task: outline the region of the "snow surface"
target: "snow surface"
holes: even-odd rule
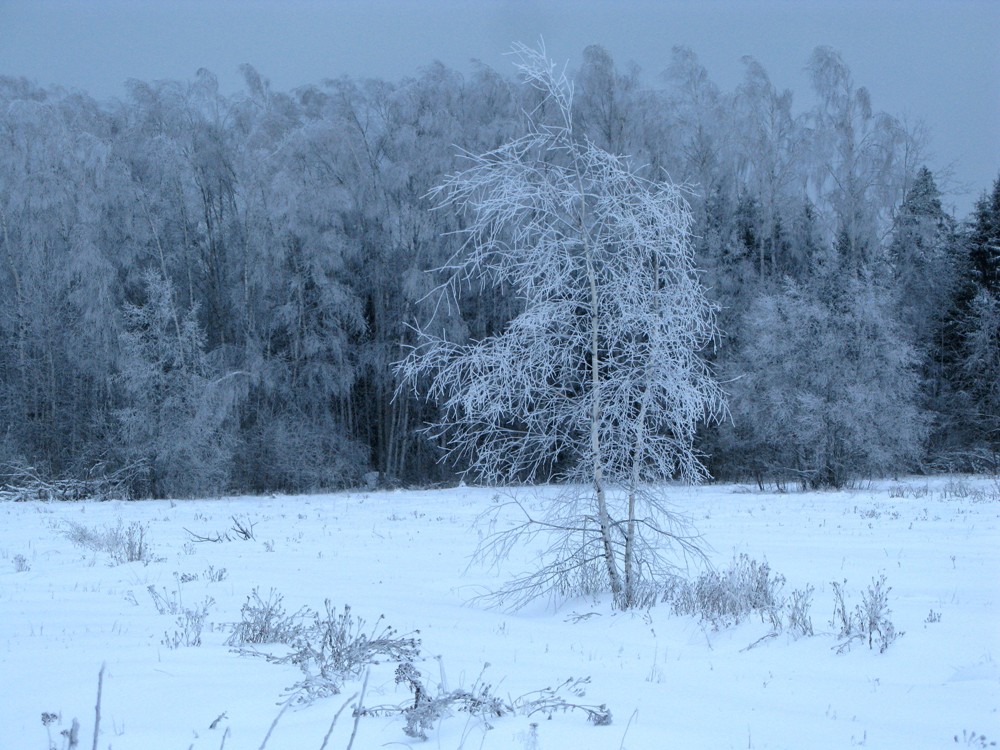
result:
[[[607,601],[581,599],[509,613],[470,604],[468,600],[531,565],[533,550],[520,548],[500,570],[468,562],[487,527],[479,515],[504,499],[506,492],[483,488],[142,502],[6,503],[0,511],[0,749],[45,748],[49,742],[41,713],[60,714],[50,729],[55,748],[64,746],[59,733],[79,718],[81,747],[91,747],[99,669],[105,663],[99,748],[147,750],[260,747],[280,709],[285,689],[302,677],[297,668],[233,653],[224,643],[251,589],[280,591],[287,610],[349,604],[353,613],[373,624],[380,614],[401,633],[419,629],[425,660],[417,665],[430,682],[469,688],[481,677],[506,698],[553,686],[570,677],[591,677],[584,703],[608,705],[614,723],[596,728],[579,713],[496,718],[492,728],[462,712],[441,721],[425,744],[405,736],[400,717],[362,717],[354,747],[523,748],[554,750],[600,748],[906,748],[977,747],[1000,740],[1000,492],[996,479],[955,477],[887,482],[845,492],[772,494],[730,485],[668,489],[674,501],[693,517],[719,567],[743,551],[787,577],[785,593],[812,583],[814,637],[796,639],[785,633],[746,649],[771,630],[757,618],[720,633],[690,617],[673,616],[666,604],[635,613],[614,612]],[[858,641],[848,653],[836,654],[831,581],[843,582],[853,601],[883,572],[891,586],[892,621],[906,634],[881,654]],[[121,521],[146,523],[156,562],[112,566],[107,556],[75,546],[65,535],[70,523],[101,529]],[[283,713],[267,742],[268,749],[318,750],[335,714],[361,682],[345,684],[343,694]],[[162,643],[177,617],[158,613],[147,587],[174,593],[181,575],[199,577],[179,586],[186,606],[213,598],[202,646],[170,649]],[[365,705],[403,704],[411,695],[393,681],[393,663],[372,667]],[[186,530],[206,535],[230,529],[232,515],[255,522],[255,540],[195,544]],[[348,709],[340,718],[327,747],[346,748],[354,722]],[[529,505],[540,505],[555,489],[526,490]],[[223,581],[208,581],[208,566],[228,571]]]

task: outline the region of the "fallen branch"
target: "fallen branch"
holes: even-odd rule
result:
[[[740,650],[740,654],[741,653],[748,651],[752,649],[764,641],[768,639],[776,637],[779,633],[776,631],[772,631],[758,639],[744,648]]]

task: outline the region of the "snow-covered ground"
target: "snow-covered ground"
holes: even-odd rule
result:
[[[359,679],[346,683],[343,693],[279,715],[285,689],[303,677],[298,668],[235,653],[224,644],[251,590],[280,592],[289,613],[304,605],[320,611],[326,599],[373,625],[380,615],[402,635],[418,629],[423,660],[416,664],[429,685],[471,689],[485,683],[506,700],[577,678],[590,677],[586,698],[566,698],[611,709],[613,723],[594,727],[580,712],[506,716],[490,722],[459,712],[436,723],[426,744],[407,736],[400,716],[361,717],[353,747],[528,748],[547,750],[614,748],[906,748],[979,747],[1000,741],[1000,486],[991,478],[920,478],[840,492],[771,494],[729,485],[670,489],[674,501],[693,517],[719,567],[744,552],[786,577],[785,593],[812,584],[814,637],[796,638],[785,632],[749,647],[772,630],[758,618],[719,632],[693,618],[672,615],[667,604],[634,613],[614,612],[607,601],[578,600],[509,613],[470,604],[470,599],[531,565],[531,550],[521,549],[499,570],[468,563],[487,525],[476,519],[503,497],[491,489],[349,493],[318,496],[63,504],[5,503],[0,511],[0,750],[64,747],[74,717],[80,721],[80,747],[92,747],[99,670],[105,663],[98,747],[116,750],[257,749],[282,750],[319,750],[337,710],[362,687]],[[882,573],[891,587],[892,622],[905,634],[882,653],[857,640],[847,653],[836,653],[833,582],[843,583],[852,606]],[[117,526],[141,523],[156,561],[112,565],[108,555],[73,544],[68,532]],[[178,617],[159,613],[151,591],[191,609],[211,599],[201,645],[171,648]],[[394,663],[372,666],[364,705],[403,705],[412,695],[394,680]],[[253,526],[254,539],[196,543],[189,532],[207,537],[231,529],[234,517]],[[346,748],[355,723],[348,709],[340,717],[326,747]],[[557,494],[541,488],[532,505]],[[56,714],[44,727],[42,713]]]

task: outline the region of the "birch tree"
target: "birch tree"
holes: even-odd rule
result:
[[[233,420],[239,400],[244,397],[247,372],[220,372],[206,351],[206,338],[192,307],[178,319],[172,283],[149,270],[145,277],[147,301],[141,307],[126,303],[123,312],[123,329],[120,334],[121,357],[119,379],[128,404],[118,411],[119,432],[124,462],[148,468],[148,484],[140,489],[154,497],[202,496],[227,490],[235,433]]]
[[[562,499],[537,520],[523,503],[524,523],[490,540],[502,555],[515,542],[541,533],[550,544],[541,568],[513,581],[497,594],[499,600],[517,607],[537,597],[610,591],[618,608],[636,607],[671,568],[667,549],[699,554],[682,516],[666,505],[661,485],[674,477],[696,482],[706,474],[692,446],[697,423],[724,408],[722,394],[699,354],[716,336],[714,312],[698,280],[692,259],[690,212],[678,187],[638,177],[626,158],[609,153],[573,131],[571,82],[538,50],[515,46],[521,76],[543,95],[547,121],[528,115],[527,134],[483,155],[470,156],[470,167],[447,178],[435,193],[442,203],[460,208],[468,218],[463,249],[448,267],[453,282],[440,288],[448,296],[463,282],[509,286],[521,301],[520,313],[498,334],[465,344],[433,335],[434,322],[427,323],[420,342],[398,367],[408,383],[427,382],[426,395],[439,404],[440,418],[430,431],[443,439],[451,458],[467,461],[473,476],[490,484],[560,480],[568,487]]]

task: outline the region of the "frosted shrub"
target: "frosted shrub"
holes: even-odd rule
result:
[[[451,691],[439,690],[435,696],[424,686],[421,673],[409,661],[398,666],[395,675],[395,684],[404,684],[414,696],[413,703],[401,709],[407,723],[403,730],[407,736],[423,740],[428,739],[427,730],[431,729],[443,718],[455,711],[465,712],[480,719],[490,728],[489,720],[499,718],[512,712],[513,708],[493,693],[493,686],[482,681],[482,673],[470,690],[458,689]]]
[[[73,521],[66,522],[65,536],[74,544],[94,551],[108,554],[113,565],[135,562],[149,563],[154,560],[146,538],[147,526],[135,521],[126,526],[120,520],[115,527],[90,528]]]
[[[919,499],[925,497],[930,493],[930,487],[926,484],[919,486],[909,487],[905,485],[891,485],[888,491],[889,498],[896,499],[911,497],[915,499]]]
[[[166,632],[164,638],[161,643],[171,649],[176,649],[182,647],[193,647],[202,645],[201,637],[208,615],[208,611],[215,601],[211,597],[207,597],[202,603],[193,609],[184,609],[176,621],[176,628],[173,634]]]
[[[419,670],[410,661],[399,665],[396,670],[395,682],[406,686],[413,695],[413,701],[402,706],[383,706],[363,709],[361,713],[368,716],[384,716],[401,714],[407,719],[403,732],[414,739],[427,740],[427,730],[433,729],[440,721],[456,712],[465,713],[480,720],[488,730],[492,728],[491,720],[516,714],[528,717],[541,713],[551,718],[553,714],[577,711],[585,714],[588,721],[598,727],[612,724],[612,714],[605,704],[595,705],[585,704],[576,699],[583,699],[591,678],[569,678],[554,688],[546,688],[511,699],[504,699],[497,695],[494,686],[483,679],[488,663],[470,688],[449,690],[439,686],[435,693],[428,689]],[[564,697],[568,693],[572,698]]]
[[[173,576],[177,587],[169,592],[164,586],[158,591],[155,586],[151,584],[147,586],[147,590],[158,613],[163,614],[178,615],[183,613],[185,609],[183,598],[183,584],[196,580],[198,575],[174,572]]]
[[[877,643],[881,654],[903,633],[897,633],[894,624],[890,618],[892,612],[888,605],[888,595],[892,588],[885,585],[886,579],[884,573],[877,581],[873,579],[872,585],[862,593],[862,603],[856,611],[862,634],[867,637],[869,648],[873,647]]]
[[[732,559],[728,569],[706,571],[693,581],[675,578],[660,599],[669,603],[675,615],[690,615],[710,624],[714,630],[736,626],[756,614],[773,629],[768,638],[784,631],[796,637],[812,637],[814,632],[810,611],[815,587],[808,585],[803,589],[794,589],[788,597],[781,594],[786,580],[783,575],[773,573],[766,561],[761,563],[744,554]]]
[[[212,565],[209,565],[204,572],[204,575],[207,581],[216,583],[221,582],[228,577],[228,570],[224,567],[216,568]]]
[[[767,562],[759,563],[744,553],[733,559],[726,571],[710,570],[703,573],[693,582],[677,578],[664,595],[662,600],[669,601],[673,612],[679,615],[692,615],[711,624],[716,630],[737,625],[755,613],[778,630],[781,626],[783,601],[779,595],[786,579],[780,575],[773,575]]]
[[[814,587],[808,584],[804,590],[793,590],[791,595],[785,604],[787,627],[793,634],[804,636],[813,636],[814,632],[810,612]]]
[[[181,596],[179,590],[169,592],[163,587],[159,592],[154,585],[150,584],[147,589],[158,613],[175,615],[180,613],[183,608]],[[178,577],[178,589],[180,586],[180,580]]]
[[[182,590],[183,584],[197,578],[174,572],[177,589],[168,592],[164,587],[159,592],[153,584],[146,588],[159,615],[176,615],[176,626],[173,633],[165,632],[161,643],[171,649],[201,645],[201,637],[208,615],[209,610],[215,603],[213,598],[207,597],[199,604],[193,607],[184,606]]]
[[[289,689],[299,703],[310,703],[318,699],[339,693],[345,680],[359,677],[368,665],[379,664],[382,659],[397,662],[412,661],[419,657],[420,640],[413,635],[399,636],[394,628],[382,624],[384,617],[380,616],[369,633],[365,631],[365,621],[352,615],[350,606],[346,605],[341,613],[326,600],[324,613],[311,613],[303,616],[313,621],[302,626],[290,639],[291,653],[280,657],[268,656],[269,661],[276,663],[293,663],[300,667],[306,676]]]
[[[949,480],[940,491],[940,497],[942,500],[955,499],[966,499],[973,495],[975,490],[969,483],[961,479]]]
[[[470,688],[448,689],[443,683],[429,689],[414,662],[421,660],[419,634],[399,636],[393,628],[382,624],[383,617],[368,631],[362,619],[353,617],[349,605],[339,612],[326,601],[324,614],[304,609],[292,616],[286,615],[279,595],[272,590],[265,601],[254,589],[243,608],[243,621],[235,626],[228,644],[286,642],[291,649],[284,655],[264,654],[271,663],[298,665],[306,676],[286,691],[290,696],[282,712],[294,703],[305,705],[340,692],[344,682],[365,675],[361,699],[354,709],[355,721],[364,716],[401,717],[405,719],[404,733],[411,738],[426,740],[429,732],[442,720],[456,713],[465,713],[481,722],[488,730],[493,720],[514,714],[530,717],[541,712],[550,719],[554,713],[583,712],[591,724],[602,726],[612,723],[612,713],[605,704],[594,705],[581,702],[591,678],[569,678],[554,688],[547,687],[513,699],[500,697],[492,684],[483,679],[488,663]],[[406,687],[413,696],[410,700],[398,705],[363,706],[369,667],[383,661],[396,662],[395,683]],[[348,699],[344,707],[354,701],[355,695]],[[241,649],[241,653],[259,653]]]
[[[277,643],[288,644],[301,635],[303,630],[301,622],[303,610],[291,616],[286,613],[282,603],[283,599],[282,595],[271,589],[266,600],[261,598],[255,587],[241,608],[241,621],[235,624],[231,636],[226,640],[227,645],[239,647],[250,644],[260,644]]]
[[[835,647],[838,654],[847,651],[855,640],[867,640],[870,650],[878,645],[880,653],[884,653],[891,644],[905,633],[896,630],[894,623],[890,619],[892,612],[888,605],[888,594],[892,589],[886,585],[886,577],[883,573],[878,580],[873,578],[872,583],[866,591],[862,593],[862,603],[850,610],[845,598],[842,583],[832,582],[835,599],[834,613],[830,624],[839,630],[838,636],[844,640]]]
[[[111,533],[109,540],[110,544],[107,550],[115,564],[120,564],[130,562],[141,562],[147,565],[151,560],[151,554],[145,536],[147,528],[138,522],[132,522],[126,528],[119,524]]]
[[[71,521],[67,521],[63,534],[69,541],[78,546],[95,551],[103,551],[104,549],[107,530],[101,531],[97,529],[87,527],[82,524]]]
[[[962,479],[948,481],[940,491],[939,495],[941,500],[970,500],[977,503],[982,502],[991,502],[1000,499],[1000,480],[994,480],[994,488],[977,487]]]
[[[588,722],[596,726],[606,726],[611,724],[613,719],[612,713],[606,704],[593,705],[580,703],[576,700],[586,697],[586,689],[590,682],[590,677],[583,678],[568,678],[555,688],[547,687],[541,690],[526,694],[514,699],[512,706],[518,713],[529,717],[540,713],[551,719],[553,714],[579,711],[585,714]],[[563,696],[567,692],[575,699],[571,700]]]

